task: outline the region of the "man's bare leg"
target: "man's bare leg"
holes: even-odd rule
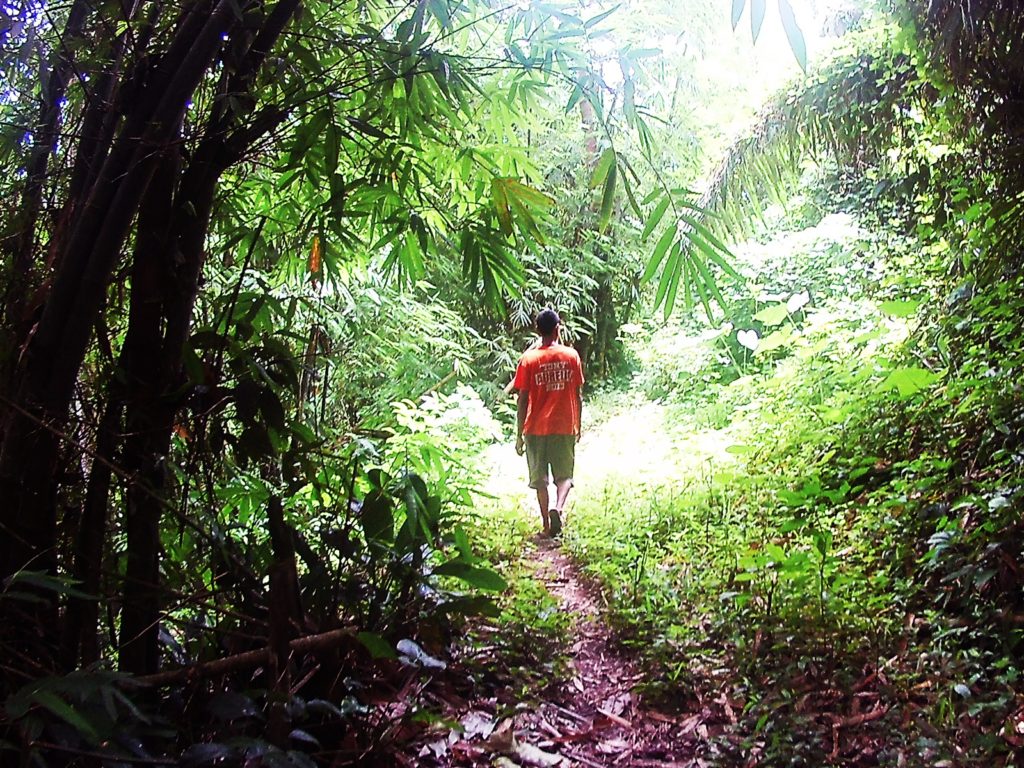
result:
[[[569,492],[573,486],[572,478],[556,481],[555,485],[556,489],[556,504],[555,508],[561,513],[564,509]]]
[[[571,479],[565,479],[555,482],[556,494],[556,505],[549,510],[548,516],[549,518],[548,523],[550,535],[557,538],[562,533],[563,515],[563,511],[569,491],[572,487],[572,483]]]
[[[543,532],[550,535],[550,524],[548,507],[549,501],[549,492],[547,482],[542,485],[537,487],[536,491],[538,502],[540,508],[543,524]]]

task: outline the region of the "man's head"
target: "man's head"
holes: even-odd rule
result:
[[[538,333],[545,337],[550,337],[554,336],[560,324],[560,319],[557,313],[552,309],[548,308],[543,310],[537,315],[536,322],[536,328]]]

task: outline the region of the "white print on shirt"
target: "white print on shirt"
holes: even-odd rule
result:
[[[572,371],[567,361],[560,360],[558,361],[539,364],[539,370],[534,376],[534,382],[535,386],[544,388],[546,392],[565,390],[566,384],[572,380]]]

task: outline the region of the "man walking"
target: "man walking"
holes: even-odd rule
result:
[[[540,337],[539,345],[527,351],[520,359],[513,385],[518,392],[516,452],[521,455],[526,452],[530,484],[536,491],[545,534],[556,536],[560,534],[564,507],[573,482],[575,444],[580,437],[581,389],[584,382],[580,358],[577,351],[560,343],[560,318],[554,310],[546,309],[537,314],[536,329]],[[548,485],[552,480],[555,484],[556,496],[554,503],[550,503]]]

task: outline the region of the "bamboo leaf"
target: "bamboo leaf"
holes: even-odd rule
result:
[[[660,306],[665,299],[679,261],[681,252],[678,241],[675,241],[666,261],[665,266],[662,272],[655,298],[655,306]]]
[[[625,191],[631,208],[638,217],[643,217],[643,212],[634,194],[628,175],[623,177],[623,187]]]
[[[628,124],[632,126],[635,122],[637,117],[635,102],[635,84],[632,78],[627,78],[624,83],[623,88],[623,111],[626,117]]]
[[[679,287],[683,264],[687,261],[682,251],[681,241],[677,241],[674,246],[670,260],[672,267],[668,290],[665,299],[664,314],[663,316],[667,319],[673,311]]]
[[[347,122],[360,133],[375,138],[384,139],[388,139],[392,138],[389,134],[377,127],[363,120],[353,117],[346,117]]]
[[[599,221],[599,229],[602,233],[609,223],[613,207],[617,174],[617,165],[613,164],[608,171],[603,192]]]
[[[726,261],[721,256],[715,248],[700,237],[691,232],[687,236],[690,242],[709,260],[716,264],[731,277],[739,282],[742,282],[742,278],[736,270]]]
[[[610,170],[615,164],[615,151],[611,148],[607,148],[603,152],[596,165],[590,181],[590,188],[595,188],[604,183]]]
[[[756,43],[762,27],[765,16],[766,8],[766,0],[751,0],[751,17],[750,15],[752,37],[754,42]]]
[[[583,97],[584,93],[580,85],[577,83],[574,87],[569,98],[565,109],[566,113],[571,112],[574,107],[578,104]]]
[[[583,27],[589,30],[618,10],[622,3],[620,3],[590,19],[584,22]]]
[[[796,20],[795,14],[789,0],[779,0],[779,9],[782,22],[791,48],[802,70],[806,73],[807,69],[807,56],[806,43],[802,32]]]
[[[692,284],[695,290],[709,320],[713,318],[710,305],[710,300],[706,284],[702,280],[700,276],[694,273]],[[693,263],[696,264],[695,260]]]
[[[661,221],[671,202],[670,198],[666,195],[654,210],[646,223],[641,236],[641,241],[645,241]]]
[[[733,0],[732,5],[731,21],[733,30],[737,28],[745,6],[745,0]]]
[[[642,277],[642,282],[647,282],[652,279],[674,238],[676,234],[676,226],[670,225],[661,236],[658,241]]]
[[[30,699],[70,725],[81,735],[85,737],[93,744],[99,741],[99,736],[92,724],[70,705],[53,692],[45,690],[37,690],[31,694]]]
[[[545,245],[545,240],[532,214],[518,197],[510,196],[508,200],[512,209],[516,213],[516,218],[520,225],[521,229],[525,230],[528,235],[542,245]]]
[[[692,286],[694,279],[693,269],[688,260],[684,265],[683,279],[684,289],[684,304],[685,308],[688,313],[692,312],[694,304],[693,297]]]
[[[697,254],[693,254],[691,260],[692,264],[696,269],[703,284],[716,300],[720,307],[724,308],[726,304],[714,277],[708,269],[706,263]],[[712,319],[709,313],[707,318]]]
[[[501,179],[496,178],[491,180],[491,195],[492,199],[502,232],[507,236],[511,235],[513,231],[511,214],[505,189]]]
[[[555,200],[550,196],[533,187],[523,183],[515,179],[504,179],[502,182],[506,192],[506,196],[510,198],[516,197],[530,205],[539,208],[547,209],[555,206]]]
[[[711,232],[709,228],[698,219],[684,214],[679,218],[686,223],[719,251],[727,255],[732,255],[727,246],[716,236]]]

